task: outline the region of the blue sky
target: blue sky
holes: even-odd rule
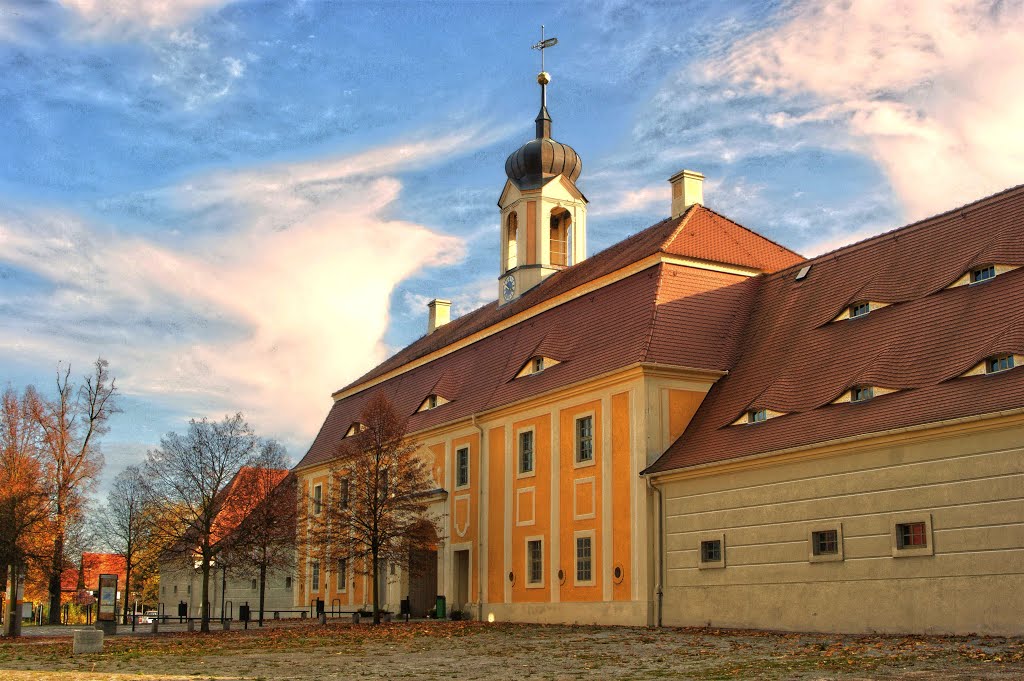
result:
[[[108,359],[123,393],[122,408],[104,442],[108,479],[190,419],[242,410],[260,433],[281,439],[297,461],[330,407],[330,393],[424,332],[429,298],[450,297],[459,315],[496,297],[499,195],[505,156],[531,137],[538,104],[536,42],[541,22],[560,44],[547,53],[554,137],[575,147],[585,163],[579,184],[589,198],[588,245],[593,253],[666,216],[669,206],[667,177],[686,167],[706,174],[706,205],[798,251],[812,255],[972,200],[1024,181],[1024,94],[1024,12],[1019,2],[655,3],[229,2],[202,0],[116,2],[6,0],[0,4],[0,323],[0,383],[51,386],[57,361],[67,361],[81,375],[99,354]]]

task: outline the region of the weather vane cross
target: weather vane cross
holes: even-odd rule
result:
[[[541,56],[541,71],[544,72],[544,49],[552,47],[558,43],[557,38],[549,38],[545,39],[545,29],[543,24],[541,27],[541,40],[532,46],[532,49],[540,50]]]

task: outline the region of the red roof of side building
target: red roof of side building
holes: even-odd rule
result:
[[[1005,273],[981,284],[946,288],[970,270],[983,265],[1024,265],[1024,185],[934,217],[807,261],[811,268],[804,280],[796,281],[797,267],[760,277],[734,366],[712,389],[682,436],[647,471],[659,472],[831,441],[865,434],[1024,407],[1024,369],[993,375],[966,377],[960,375],[996,353],[1024,353],[1024,268]],[[872,386],[898,390],[861,403],[831,403],[853,386]],[[846,307],[861,300],[890,304],[861,318],[833,321]],[[757,424],[730,426],[747,411],[765,408],[785,414]]]
[[[751,231],[699,204],[694,204],[678,218],[667,219],[639,232],[575,265],[552,275],[516,300],[502,307],[493,302],[450,322],[409,345],[343,389],[347,390],[371,381],[418,359],[584,284],[608,275],[654,254],[661,253],[716,263],[730,264],[763,272],[771,272],[804,261],[801,256]]]

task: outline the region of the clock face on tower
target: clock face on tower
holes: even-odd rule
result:
[[[503,286],[503,297],[506,302],[510,301],[514,297],[516,285],[515,279],[513,275],[510,275],[505,278]]]

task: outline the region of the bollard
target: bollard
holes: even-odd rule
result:
[[[103,647],[104,633],[102,629],[94,629],[90,630],[75,630],[73,637],[73,654],[78,654],[97,653],[102,652]]]
[[[152,634],[154,634],[158,633],[158,620],[153,620],[151,623],[151,628],[150,630]]]
[[[223,630],[226,631],[230,631],[231,627],[231,621],[230,619],[227,619],[223,620]]]
[[[359,624],[360,622],[360,613],[356,612],[352,614],[352,623],[355,624]]]
[[[318,618],[321,625],[325,625],[327,622],[327,617],[326,613],[321,613]]]

